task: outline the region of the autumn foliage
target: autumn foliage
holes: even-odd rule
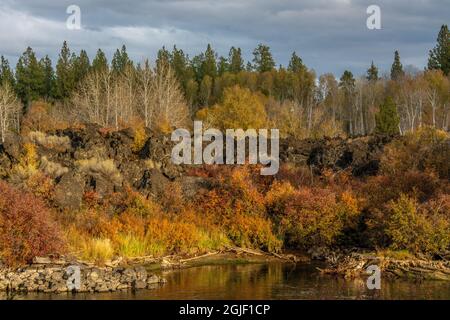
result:
[[[5,183],[0,181],[0,251],[3,261],[8,264],[13,265],[30,262],[34,256],[42,256],[62,252],[63,246],[60,229],[52,217],[49,210],[42,201],[29,193],[17,190]]]
[[[24,179],[21,186],[31,193],[16,190],[4,182],[0,183],[0,248],[3,261],[11,265],[30,261],[34,256],[65,252],[81,259],[100,263],[118,256],[126,257],[200,254],[233,246],[276,252],[284,250],[308,250],[313,247],[363,247],[371,249],[404,250],[412,254],[437,255],[450,247],[450,188],[445,154],[448,150],[448,134],[424,128],[415,133],[395,140],[386,146],[381,161],[381,169],[378,175],[354,178],[350,172],[325,170],[317,174],[305,166],[283,165],[276,176],[260,176],[259,165],[227,166],[198,166],[187,171],[186,175],[199,177],[208,182],[208,188],[200,189],[193,197],[186,198],[178,181],[169,182],[163,191],[164,197],[146,197],[127,186],[120,192],[101,196],[92,190],[85,193],[82,207],[77,211],[66,211],[54,216],[46,206],[52,206],[54,183],[37,165],[36,154],[32,144],[25,145],[22,157],[15,167],[16,174]]]

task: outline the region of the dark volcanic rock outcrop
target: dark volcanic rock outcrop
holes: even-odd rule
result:
[[[14,168],[23,162],[24,143],[28,141],[35,144],[38,169],[55,180],[55,203],[62,208],[77,209],[80,205],[85,191],[95,191],[101,196],[121,191],[126,184],[147,196],[158,197],[164,195],[166,185],[172,180],[180,181],[181,189],[185,196],[192,197],[200,188],[208,188],[208,181],[197,177],[190,177],[185,174],[186,166],[174,165],[171,160],[171,152],[174,145],[169,135],[156,134],[147,129],[146,133],[147,139],[141,148],[135,146],[135,130],[127,129],[115,132],[106,132],[96,125],[87,125],[82,129],[68,129],[45,133],[35,132],[25,138],[15,135],[9,135],[3,144],[0,144],[0,178],[15,182],[20,181]],[[380,136],[369,136],[350,139],[330,138],[302,140],[286,139],[280,141],[280,164],[287,163],[310,166],[318,175],[325,169],[339,170],[348,169],[356,176],[375,174],[384,145],[392,138]]]
[[[280,161],[300,165],[306,165],[312,167],[317,174],[326,169],[338,170],[351,169],[353,175],[357,176],[366,175],[372,175],[377,173],[381,154],[384,146],[392,140],[392,137],[384,136],[368,136],[350,139],[336,138],[308,139],[302,140],[287,139],[280,141]]]

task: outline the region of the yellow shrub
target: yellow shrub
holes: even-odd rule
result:
[[[35,145],[31,143],[24,143],[23,148],[23,152],[18,164],[13,167],[13,173],[17,174],[21,179],[27,179],[31,176],[37,172],[38,166],[38,157]]]
[[[386,227],[386,233],[391,239],[391,248],[395,250],[408,250],[412,252],[422,252],[435,253],[446,249],[450,243],[450,220],[447,213],[441,216],[439,212],[431,212],[431,216],[419,209],[419,205],[415,199],[402,194],[399,199],[390,202],[389,207],[390,211]]]
[[[141,150],[145,144],[148,138],[146,134],[145,129],[143,126],[139,126],[135,129],[134,138],[134,139],[132,147],[132,151],[137,152]]]

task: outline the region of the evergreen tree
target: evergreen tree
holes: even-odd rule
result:
[[[354,116],[353,103],[353,99],[355,92],[355,80],[351,71],[345,70],[343,74],[340,79],[339,86],[343,93],[343,115],[342,119],[345,128],[350,135],[354,135],[353,114]]]
[[[38,62],[34,52],[31,47],[28,47],[18,60],[16,67],[16,85],[17,93],[20,98],[27,108],[31,102],[43,96],[45,90],[44,77],[44,72],[41,66]]]
[[[244,61],[242,57],[241,50],[240,48],[231,47],[229,54],[228,62],[229,66],[229,71],[233,73],[238,73],[244,70]]]
[[[305,67],[301,58],[297,55],[295,51],[294,51],[291,57],[288,67],[288,71],[296,73],[305,69]]]
[[[223,75],[225,72],[229,71],[229,65],[228,61],[225,57],[221,56],[219,59],[218,63],[217,70],[219,76]]]
[[[379,112],[375,115],[376,125],[375,132],[383,134],[397,134],[399,131],[399,123],[400,119],[398,114],[396,105],[391,97],[387,97],[384,102],[380,107]]]
[[[73,64],[73,57],[70,52],[69,48],[66,41],[64,41],[59,57],[56,67],[56,96],[59,98],[64,100],[68,98],[75,86],[75,74]]]
[[[204,57],[201,68],[201,74],[202,78],[206,76],[207,75],[213,79],[217,76],[217,75],[216,54],[212,48],[210,44],[208,44],[205,52],[203,57]]]
[[[397,80],[401,78],[404,74],[403,67],[400,60],[399,52],[397,51],[395,51],[394,56],[394,61],[391,68],[391,79],[393,80]]]
[[[108,63],[106,56],[102,50],[100,49],[99,48],[95,56],[92,63],[92,70],[97,71],[105,70],[109,68]]]
[[[10,84],[12,88],[13,87],[15,86],[15,82],[14,75],[10,67],[8,60],[2,55],[0,58],[0,86],[4,83],[6,82]]]
[[[257,48],[253,51],[254,59],[253,58],[254,66],[255,70],[261,73],[261,72],[265,72],[273,70],[275,66],[275,63],[269,48],[268,46],[261,44],[259,44]]]
[[[428,69],[439,69],[443,71],[446,76],[450,73],[450,33],[447,25],[442,25],[440,31],[438,35],[437,42],[436,46],[429,52]]]
[[[353,75],[351,71],[345,70],[342,76],[341,75],[339,86],[344,89],[348,91],[350,91],[354,89],[355,85],[355,80]]]
[[[190,64],[189,57],[184,53],[182,49],[178,49],[175,45],[170,56],[170,64],[174,71],[177,78],[180,82],[184,91],[186,97],[193,100],[195,97],[192,96],[193,92],[193,85],[192,81],[195,82],[194,78],[195,74],[191,65]]]
[[[251,63],[252,62],[247,62],[245,70],[248,72],[252,72],[255,68],[254,67]]]
[[[74,59],[73,63],[75,75],[75,83],[77,84],[86,76],[90,69],[90,61],[88,56],[85,50],[81,50],[79,56]]]
[[[201,53],[192,58],[190,63],[191,67],[194,72],[196,81],[199,82],[203,81],[202,80],[202,66],[204,59],[204,55],[205,54]]]
[[[117,49],[114,55],[111,63],[112,71],[117,74],[123,73],[125,70],[127,66],[131,66],[132,64],[131,60],[129,58],[128,54],[126,50],[126,46],[122,44],[121,50]]]
[[[171,55],[169,51],[164,46],[158,51],[157,55],[156,64],[156,69],[158,70],[164,66],[170,65]]]
[[[176,46],[175,45],[170,56],[170,63],[176,75],[179,80],[180,81],[184,83],[186,80],[187,75],[188,77],[188,57],[184,54],[183,50],[179,49],[178,50]]]
[[[54,97],[55,83],[55,75],[51,60],[48,56],[47,54],[45,57],[40,60],[40,64],[42,69],[44,73],[44,93],[43,95],[46,100],[50,99],[50,98]]]
[[[378,72],[378,68],[375,66],[373,60],[370,67],[367,71],[367,74],[366,79],[369,81],[374,82],[378,80],[379,79]]]

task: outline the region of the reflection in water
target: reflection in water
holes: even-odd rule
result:
[[[153,290],[141,290],[134,293],[130,292],[117,292],[113,293],[62,295],[32,294],[13,297],[17,299],[450,299],[450,283],[438,281],[382,280],[381,290],[370,290],[366,288],[365,279],[347,280],[340,278],[320,275],[312,264],[288,264],[272,263],[270,264],[221,265],[204,266],[168,272],[164,274],[168,282],[164,285]]]

